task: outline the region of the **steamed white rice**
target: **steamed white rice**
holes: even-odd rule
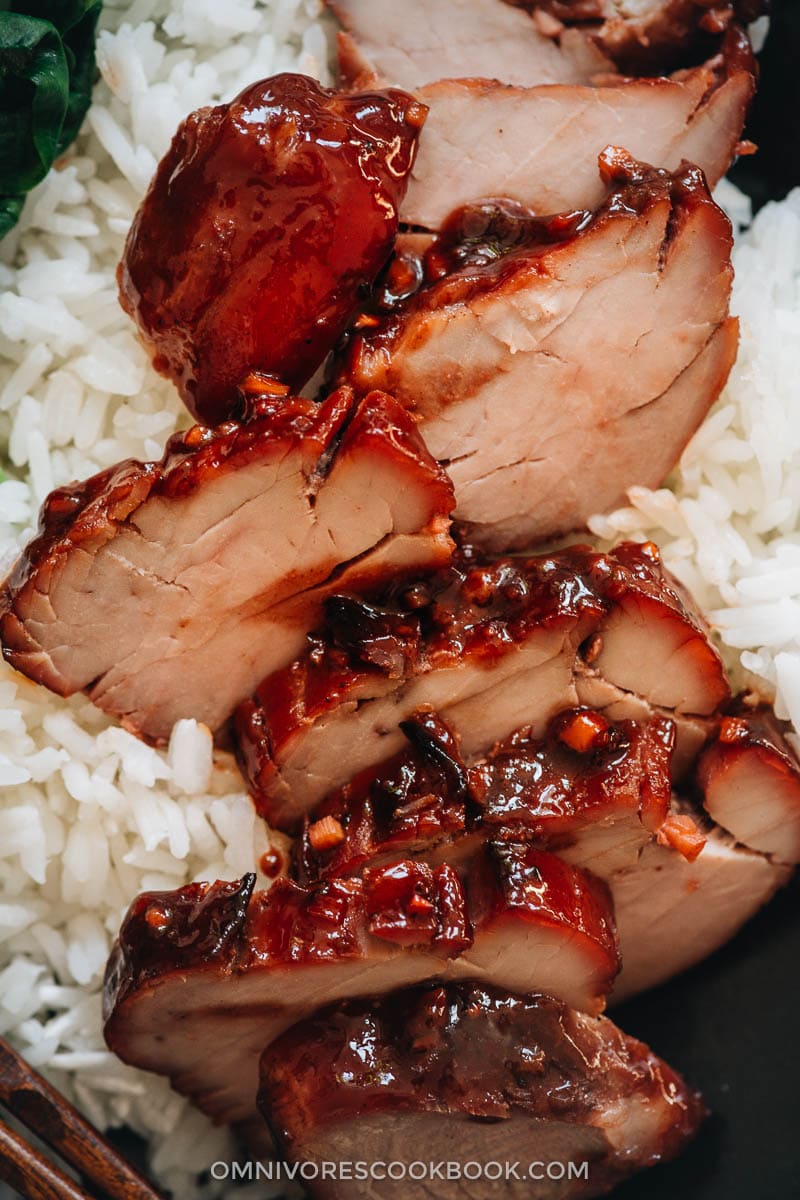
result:
[[[0,485],[0,573],[32,533],[39,504],[53,487],[128,457],[158,458],[166,436],[187,419],[171,386],[155,375],[116,301],[115,267],[136,205],[178,122],[191,108],[231,97],[247,82],[288,68],[326,77],[330,34],[317,0],[136,0],[132,3],[107,2],[97,52],[103,79],[77,146],[29,199],[19,227],[0,247],[0,426],[7,475]],[[193,722],[180,722],[165,753],[154,751],[110,723],[84,700],[60,701],[2,666],[0,670],[0,1029],[100,1126],[127,1124],[150,1139],[153,1172],[183,1200],[200,1194],[194,1177],[213,1161],[233,1157],[228,1134],[214,1129],[159,1079],[126,1068],[105,1050],[101,1032],[99,990],[106,956],[128,901],[142,889],[174,887],[195,879],[230,878],[255,867],[268,842],[230,761],[212,759],[209,732]],[[737,240],[734,310],[743,320],[739,362],[722,399],[687,451],[669,490],[631,492],[631,506],[592,523],[601,539],[650,537],[661,545],[667,562],[707,607],[738,680],[753,676],[776,701],[780,713],[800,728],[800,430],[796,382],[800,377],[800,197],[799,191],[782,204],[769,206]],[[724,199],[740,225],[748,224],[747,202],[726,184]]]

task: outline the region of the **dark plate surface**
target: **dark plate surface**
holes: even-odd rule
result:
[[[800,880],[796,880],[728,946],[692,972],[610,1013],[625,1031],[644,1040],[702,1091],[713,1114],[692,1148],[678,1161],[648,1172],[616,1190],[613,1200],[798,1200],[800,1196],[800,1038],[797,1031],[800,1002]],[[732,173],[735,182],[750,194],[756,206],[785,196],[792,187],[800,186],[800,0],[774,0],[770,35],[762,53],[760,88],[746,134],[760,146],[758,155],[740,160]],[[675,929],[677,938],[691,938],[692,930]],[[800,384],[798,380],[798,422],[800,418]]]
[[[740,160],[730,173],[734,181],[751,195],[757,207],[770,199],[782,199],[793,187],[800,186],[800,0],[772,0],[772,14],[769,37],[759,58],[761,70],[758,92],[748,121],[746,135],[759,146],[758,154]]]
[[[712,1115],[692,1147],[679,1160],[641,1175],[615,1191],[614,1200],[796,1200],[800,1195],[800,1044],[798,1037],[798,1004],[800,1000],[800,880],[795,879],[735,940],[703,964],[661,988],[612,1011],[609,1015],[627,1032],[644,1040],[702,1091]],[[691,928],[674,930],[676,938],[692,938]]]

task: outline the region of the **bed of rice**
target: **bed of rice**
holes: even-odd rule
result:
[[[299,69],[326,79],[330,40],[318,0],[132,0],[107,0],[97,53],[102,77],[79,144],[29,199],[20,226],[0,247],[0,424],[5,472],[0,488],[0,572],[4,572],[35,526],[37,507],[52,487],[130,456],[159,457],[165,437],[186,417],[171,387],[154,374],[116,300],[114,272],[137,203],[181,116],[197,106],[232,96],[247,82],[283,69]],[[59,701],[2,666],[0,670],[0,1028],[101,1126],[127,1124],[151,1139],[153,1172],[183,1200],[199,1195],[198,1171],[233,1154],[225,1131],[214,1130],[161,1080],[126,1068],[105,1050],[101,1032],[99,991],[106,955],[128,902],[141,889],[174,887],[196,878],[234,877],[253,868],[268,843],[229,760],[213,762],[209,733],[192,722],[180,722],[166,752],[156,752],[109,723],[85,701]],[[722,399],[686,453],[669,490],[632,492],[630,506],[592,524],[600,539],[651,537],[662,546],[667,562],[705,605],[738,678],[754,676],[800,730],[800,427],[796,394],[800,373],[800,190],[782,204],[768,206],[737,239],[734,311],[743,319],[740,358]],[[741,228],[748,224],[747,202],[727,184],[719,193]]]

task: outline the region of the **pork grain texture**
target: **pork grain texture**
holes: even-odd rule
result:
[[[456,516],[471,543],[499,553],[585,527],[590,516],[623,505],[630,486],[660,487],[723,388],[736,356],[739,324],[730,317],[732,231],[727,217],[711,198],[701,172],[687,165],[674,173],[653,170],[615,149],[601,155],[601,173],[613,190],[599,209],[541,221],[507,205],[489,204],[462,211],[424,253],[416,271],[423,285],[353,336],[335,377],[362,392],[379,387],[391,392],[413,413],[430,452],[447,468],[456,490]]]
[[[636,159],[674,172],[685,161],[700,167],[712,189],[729,168],[737,152],[749,106],[755,92],[756,64],[747,36],[734,26],[725,37],[722,51],[700,66],[665,77],[632,79],[611,76],[596,86],[554,84],[525,88],[478,78],[441,80],[418,89],[416,94],[430,109],[401,214],[405,224],[433,231],[440,229],[454,209],[491,198],[511,199],[541,215],[583,208],[594,209],[602,202],[606,188],[594,169],[597,158],[608,144],[623,148]]]
[[[38,537],[27,547],[5,584],[0,603],[0,637],[8,663],[63,696],[81,691],[136,733],[165,741],[177,719],[194,718],[216,731],[263,676],[265,666],[289,662],[304,646],[307,632],[320,620],[323,597],[341,586],[368,589],[404,573],[443,566],[451,556],[448,513],[453,506],[451,484],[426,451],[407,414],[389,397],[375,395],[360,402],[345,388],[320,405],[291,397],[255,402],[249,420],[216,428],[196,427],[171,439],[160,463],[124,462],[84,482],[55,491],[44,504]]]

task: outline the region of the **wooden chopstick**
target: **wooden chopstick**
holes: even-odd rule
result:
[[[86,1193],[71,1179],[0,1120],[0,1179],[29,1200],[90,1200]]]
[[[163,1200],[162,1195],[128,1163],[68,1101],[27,1063],[4,1039],[0,1038],[0,1103],[20,1121],[112,1200]],[[26,1178],[30,1196],[37,1200],[86,1200],[85,1193],[42,1158],[4,1125],[4,1134],[0,1154],[1,1160],[7,1137],[28,1150],[28,1158],[17,1149],[11,1165],[33,1172]],[[50,1171],[53,1179],[62,1178],[73,1191],[46,1190],[49,1185],[46,1171]]]

